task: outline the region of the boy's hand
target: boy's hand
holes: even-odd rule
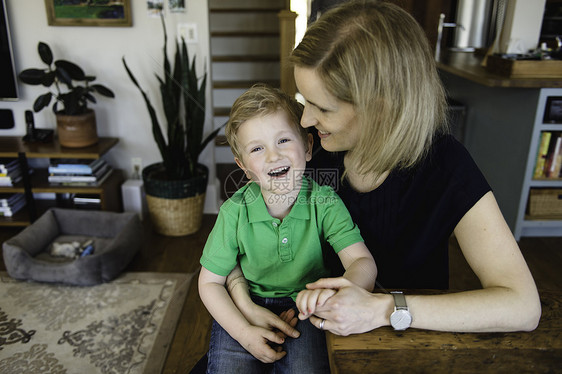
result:
[[[257,327],[261,327],[265,329],[274,331],[282,338],[288,337],[297,338],[300,336],[300,332],[294,328],[297,324],[297,320],[295,317],[295,312],[292,310],[285,311],[279,316],[265,308],[251,302],[248,308],[240,309],[243,315],[250,324]]]
[[[298,318],[296,316],[296,312],[294,309],[290,309],[280,313],[279,318],[287,324],[292,328],[294,328],[298,322]],[[277,334],[279,336],[283,338],[285,338],[288,336],[285,332],[275,328],[274,330]],[[295,337],[295,338],[299,336],[300,334],[297,330],[293,330],[297,333]],[[292,337],[294,336],[289,336]]]
[[[296,304],[299,310],[298,318],[301,320],[305,320],[315,313],[317,307],[323,306],[326,301],[336,293],[336,291],[332,289],[314,289],[312,290],[304,290],[300,292],[297,296],[296,300]]]
[[[264,363],[272,363],[284,357],[286,353],[280,345],[284,343],[285,339],[279,336],[276,332],[260,327],[249,325],[242,330],[236,340],[250,353],[257,359]],[[273,349],[270,343],[276,344]]]

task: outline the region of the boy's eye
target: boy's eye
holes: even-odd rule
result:
[[[250,153],[253,153],[261,150],[263,148],[261,147],[254,147],[250,149]]]
[[[279,143],[285,143],[291,140],[286,138],[285,138],[280,140],[279,139]]]

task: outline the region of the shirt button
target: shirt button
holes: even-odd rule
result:
[[[289,241],[288,240],[287,238],[283,238],[282,241],[283,244],[285,244]]]
[[[273,222],[272,224],[275,228],[276,226],[277,228],[278,224],[277,222]]]

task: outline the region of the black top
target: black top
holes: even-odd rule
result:
[[[339,179],[343,172],[343,153],[329,153],[320,148],[316,150],[309,166],[313,172],[313,177],[321,184],[331,183],[341,197],[359,228],[367,246],[374,256],[378,268],[377,287],[392,288],[417,288],[448,289],[448,240],[458,222],[471,207],[491,188],[466,149],[450,135],[444,135],[437,139],[427,157],[414,168],[392,171],[380,187],[368,193],[358,193],[345,181]],[[334,177],[337,170],[339,177]]]

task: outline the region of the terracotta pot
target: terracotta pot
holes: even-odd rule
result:
[[[58,136],[59,142],[62,146],[75,148],[86,147],[94,144],[98,142],[98,137],[96,127],[96,122],[95,113],[91,108],[86,113],[81,115],[70,115],[58,114],[56,115]]]

